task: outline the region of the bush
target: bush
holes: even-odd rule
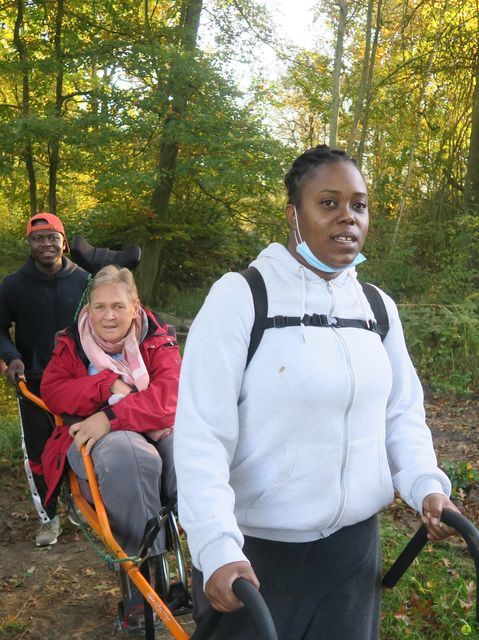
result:
[[[410,304],[400,305],[400,314],[404,329],[409,350],[422,381],[429,384],[437,390],[462,394],[477,393],[479,386],[479,296],[475,294],[468,298],[461,304],[446,305]]]
[[[451,481],[452,488],[451,495],[454,497],[459,497],[469,491],[474,484],[478,482],[479,478],[479,471],[474,467],[472,463],[466,461],[458,462],[449,462],[445,461],[440,465]]]

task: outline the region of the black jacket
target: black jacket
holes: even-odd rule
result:
[[[86,284],[88,273],[63,256],[61,270],[52,275],[45,274],[37,269],[31,256],[19,270],[6,276],[0,284],[0,356],[8,364],[14,359],[20,358],[24,363],[27,375],[40,376],[50,359],[54,345],[55,333],[71,323]],[[15,343],[10,339],[9,328],[15,323]]]

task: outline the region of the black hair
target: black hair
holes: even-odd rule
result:
[[[307,150],[295,159],[290,169],[285,176],[284,181],[287,192],[288,203],[295,205],[299,203],[299,199],[300,185],[304,178],[322,165],[343,162],[349,162],[357,167],[357,162],[344,151],[337,149],[331,149],[328,145],[322,144]]]

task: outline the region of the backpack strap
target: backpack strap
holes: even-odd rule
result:
[[[369,283],[360,283],[364,293],[370,305],[376,320],[375,332],[379,334],[381,338],[383,342],[390,328],[388,313],[383,299],[377,288],[373,285]]]
[[[247,367],[258,347],[265,331],[264,321],[267,319],[268,303],[266,287],[263,278],[258,270],[254,267],[249,267],[239,273],[246,279],[251,290],[253,299],[255,316],[253,325],[250,336],[250,340],[245,368]]]
[[[253,266],[239,272],[247,281],[253,297],[255,316],[251,332],[245,368],[246,369],[259,345],[266,329],[305,325],[306,326],[342,328],[347,327],[366,329],[378,333],[383,341],[389,330],[389,319],[384,302],[378,290],[372,285],[368,283],[360,283],[363,289],[377,322],[372,326],[364,320],[333,317],[322,314],[304,315],[303,317],[281,316],[268,317],[268,300],[266,287],[261,273]]]

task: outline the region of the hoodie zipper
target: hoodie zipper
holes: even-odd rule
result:
[[[340,496],[337,510],[332,519],[326,528],[329,529],[336,526],[344,507],[346,495],[345,484],[345,471],[348,458],[349,428],[349,416],[355,394],[356,386],[354,372],[352,364],[351,355],[346,342],[339,330],[332,327],[332,328],[342,348],[346,361],[346,365],[349,376],[350,384],[350,390],[342,421],[342,448],[340,474]],[[333,316],[336,304],[336,300],[333,287],[329,281],[327,285],[331,298],[330,316]]]

